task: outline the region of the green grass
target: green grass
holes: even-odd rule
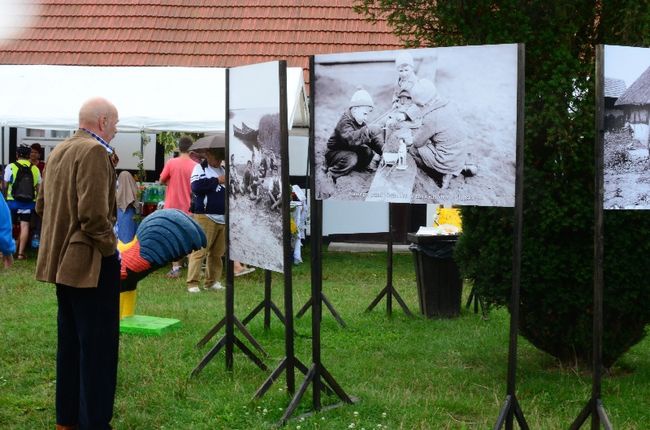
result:
[[[288,429],[485,429],[493,426],[505,397],[508,327],[509,316],[505,310],[493,311],[487,321],[464,308],[459,319],[433,320],[406,317],[395,302],[393,318],[385,315],[385,300],[371,314],[363,311],[386,283],[386,254],[323,253],[324,292],[349,326],[343,330],[326,309],[322,323],[322,361],[348,394],[359,398],[359,403],[319,413],[305,419],[289,421]],[[284,379],[277,381],[262,400],[251,402],[251,397],[267,376],[242,354],[236,352],[233,372],[226,372],[224,352],[220,352],[195,379],[188,376],[210,346],[198,350],[194,344],[224,315],[224,291],[188,295],[183,281],[164,278],[167,267],[147,277],[138,288],[137,314],[181,319],[182,327],[158,338],[122,334],[114,427],[120,429],[269,429],[278,421],[290,400],[284,388]],[[56,329],[56,304],[54,286],[33,281],[34,260],[18,261],[12,269],[0,272],[0,287],[2,347],[0,351],[0,427],[14,429],[45,429],[54,427],[54,405]],[[563,366],[520,338],[517,394],[531,429],[567,429],[590,395],[591,381],[588,371]],[[650,341],[645,340],[626,354],[603,382],[603,399],[614,426],[619,429],[645,429],[650,427]],[[283,327],[274,316],[270,330],[265,332],[261,315],[249,323],[250,331],[269,353],[266,363],[273,369],[284,354]],[[235,281],[235,310],[240,320],[263,298],[263,272],[259,271]],[[412,258],[409,254],[395,254],[394,284],[413,312],[418,309]],[[308,366],[311,361],[311,319],[309,313],[296,321],[295,354]],[[296,311],[310,298],[309,264],[294,266],[294,306]],[[274,301],[282,308],[282,276],[274,273]],[[311,410],[311,389],[299,406],[298,414]],[[334,403],[337,399],[324,396],[324,404]]]

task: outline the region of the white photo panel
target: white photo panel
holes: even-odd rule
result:
[[[280,81],[278,61],[233,68],[229,69],[229,150],[228,157],[230,169],[229,217],[230,259],[277,272],[283,272],[284,265],[283,256],[282,193],[281,179],[283,166],[281,155],[280,86],[287,83]]]
[[[322,199],[491,206],[514,206],[515,193],[518,63],[517,44],[509,44],[317,55],[314,59],[314,153],[316,165],[316,198]]]
[[[605,45],[604,50],[604,95],[603,124],[604,129],[603,144],[603,206],[604,210],[627,209],[650,209],[650,175],[648,168],[650,161],[650,48],[645,48]]]

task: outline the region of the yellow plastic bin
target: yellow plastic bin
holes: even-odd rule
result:
[[[135,289],[131,291],[121,292],[120,295],[120,319],[134,315],[137,294]]]

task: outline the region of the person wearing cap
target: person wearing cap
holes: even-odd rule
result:
[[[415,161],[417,166],[434,179],[439,180],[441,189],[447,188],[452,178],[458,175],[465,169],[466,139],[464,128],[455,105],[439,95],[433,82],[427,79],[420,79],[411,90],[412,101],[421,109],[422,117],[422,124],[420,128],[414,131],[413,144],[408,151]]]
[[[193,143],[193,139],[189,136],[185,135],[180,137],[178,144],[179,156],[171,159],[166,163],[160,175],[159,179],[160,183],[167,185],[164,206],[167,209],[178,209],[190,215],[189,210],[191,197],[190,180],[193,170],[197,164],[190,156],[189,149]],[[181,273],[182,259],[172,262],[172,269],[165,275],[169,278],[179,278]]]
[[[13,224],[20,224],[20,232],[18,240],[17,253],[17,259],[21,260],[26,259],[25,253],[30,235],[30,223],[34,212],[38,186],[41,180],[40,170],[31,164],[30,159],[31,148],[25,144],[18,146],[16,153],[17,161],[9,164],[5,170],[4,177],[4,191],[8,205],[12,215]],[[27,168],[31,171],[33,191],[29,198],[23,198],[15,197],[14,188],[18,173],[21,168]]]
[[[367,117],[374,108],[374,102],[367,90],[359,89],[351,97],[348,108],[341,116],[332,134],[327,143],[327,151],[325,152],[326,170],[334,182],[340,177],[347,175],[354,170],[363,171],[367,169],[373,170],[371,163],[376,155],[381,155],[384,142],[383,131],[380,126],[367,124]]]
[[[39,169],[41,175],[42,177],[45,166],[45,163],[41,159],[42,146],[38,143],[33,143],[30,148],[31,149],[30,154],[30,162]]]
[[[223,269],[222,258],[225,252],[225,170],[222,164],[225,157],[225,136],[220,146],[197,151],[204,159],[203,163],[195,165],[190,180],[192,195],[191,209],[194,220],[202,227],[208,241],[205,247],[191,253],[189,257],[188,270],[186,281],[189,293],[200,293],[199,283],[203,260],[206,259],[205,280],[204,288],[208,290],[220,290],[224,288],[220,281]]]
[[[399,103],[400,91],[405,90],[410,91],[418,81],[418,78],[415,73],[415,63],[410,53],[402,50],[397,56],[395,60],[395,66],[398,73],[398,80],[393,95],[393,107],[397,107]]]

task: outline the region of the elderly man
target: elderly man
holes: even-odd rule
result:
[[[37,261],[36,276],[38,280],[56,284],[58,307],[58,335],[56,389],[56,409],[57,429],[111,429],[117,374],[119,330],[119,295],[120,261],[116,251],[117,239],[114,230],[116,215],[116,175],[111,161],[112,151],[108,144],[115,137],[118,113],[113,104],[102,98],[93,98],[83,104],[79,113],[79,130],[70,138],[56,146],[48,159],[47,178],[43,181],[37,201],[36,210],[42,218],[41,245]]]

